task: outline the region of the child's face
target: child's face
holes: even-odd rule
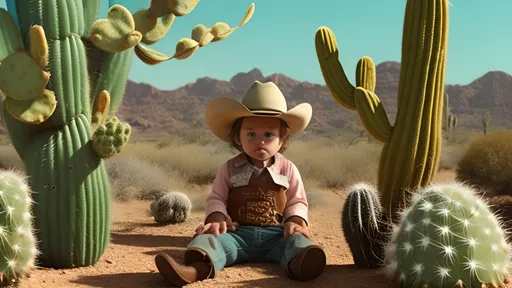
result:
[[[281,147],[284,139],[280,137],[281,127],[281,120],[277,118],[257,117],[249,117],[243,119],[240,134],[240,139],[244,152],[254,159],[262,161],[266,161],[277,153]]]

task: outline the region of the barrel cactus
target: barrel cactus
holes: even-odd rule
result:
[[[500,222],[481,198],[471,188],[460,183],[455,182],[429,186],[421,190],[413,197],[411,206],[404,211],[399,224],[395,229],[386,253],[386,259],[389,275],[397,278],[404,287],[453,287],[457,284],[461,287],[487,287],[498,287],[509,274],[511,250],[506,240],[504,231]]]
[[[166,224],[175,224],[184,222],[190,214],[192,207],[192,203],[187,195],[181,192],[170,192],[167,193],[157,200],[153,201],[150,205],[151,213],[155,221],[159,223]]]
[[[30,186],[35,193],[34,217],[41,253],[39,262],[41,266],[60,268],[87,266],[96,263],[106,249],[110,236],[110,189],[103,159],[120,152],[131,136],[131,127],[115,118],[115,114],[122,101],[134,53],[145,63],[152,65],[173,59],[179,60],[186,59],[206,44],[224,39],[234,31],[249,21],[254,11],[253,3],[238,26],[232,27],[221,21],[208,28],[201,24],[194,26],[190,38],[179,39],[172,57],[148,47],[165,36],[176,18],[186,15],[196,7],[198,0],[152,0],[149,8],[132,13],[121,5],[110,5],[106,19],[97,19],[101,0],[74,1],[64,0],[6,0],[8,11],[0,8],[0,90],[5,94],[2,107],[2,116],[16,151],[25,164]]]
[[[0,171],[0,285],[4,285],[11,284],[21,278],[29,274],[31,270],[35,268],[35,262],[36,258],[39,253],[36,243],[36,238],[33,231],[32,218],[31,210],[33,202],[30,188],[24,175],[19,172],[7,170]]]
[[[374,90],[376,85],[375,65],[370,57],[363,57],[359,62],[356,69],[356,86],[350,83],[338,58],[338,45],[333,32],[327,27],[320,27],[316,33],[315,40],[317,55],[323,76],[333,98],[344,107],[357,112],[368,132],[375,138],[385,143],[381,154],[377,186],[380,194],[380,201],[387,219],[396,223],[398,217],[397,212],[406,206],[410,196],[407,192],[429,184],[436,172],[440,156],[442,130],[442,118],[448,31],[448,0],[407,0],[404,19],[400,78],[397,97],[398,107],[395,124],[391,125],[384,108]]]
[[[344,232],[345,239],[352,253],[355,265],[361,268],[374,268],[384,265],[384,249],[386,241],[386,237],[391,227],[381,219],[382,213],[382,208],[379,201],[376,188],[369,184],[365,183],[357,183],[348,189],[349,192],[343,206],[342,213],[342,228]]]

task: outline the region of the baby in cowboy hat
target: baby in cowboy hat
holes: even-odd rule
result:
[[[280,153],[287,147],[289,138],[303,131],[309,123],[312,115],[312,106],[306,102],[288,110],[285,98],[277,86],[271,82],[262,83],[256,80],[247,90],[241,103],[229,97],[216,98],[207,105],[205,115],[208,126],[215,135],[222,140],[231,144],[241,152],[224,163],[216,175],[211,192],[207,198],[204,224],[198,225],[194,238],[187,246],[184,265],[179,264],[167,254],[160,254],[155,257],[155,263],[161,275],[175,286],[180,287],[193,282],[215,277],[215,273],[225,267],[244,262],[274,262],[280,264],[291,278],[302,281],[312,280],[322,274],[326,264],[326,257],[322,248],[311,241],[308,229],[308,203],[303,183],[297,167]]]

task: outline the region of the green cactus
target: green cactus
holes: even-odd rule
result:
[[[0,171],[0,275],[0,285],[12,284],[21,278],[30,274],[31,270],[35,268],[35,262],[36,258],[39,253],[36,243],[36,236],[34,235],[31,210],[33,202],[30,188],[24,175],[19,172],[7,170]]]
[[[449,95],[445,92],[443,99],[443,111],[442,128],[445,133],[446,133],[448,141],[450,138],[451,140],[451,135],[453,131],[457,124],[457,117],[455,116],[451,113],[451,109],[449,105]]]
[[[8,11],[0,8],[0,89],[5,95],[2,108],[3,118],[16,151],[25,163],[30,186],[35,193],[34,217],[41,253],[38,263],[42,266],[61,268],[88,266],[97,262],[107,247],[110,235],[110,189],[103,159],[120,152],[130,138],[131,126],[118,120],[115,115],[122,101],[133,55],[137,55],[144,62],[152,65],[172,59],[181,60],[191,56],[199,47],[224,38],[249,21],[254,11],[252,3],[240,24],[232,29],[227,25],[214,25],[208,29],[194,30],[193,38],[184,38],[177,42],[175,53],[169,57],[142,44],[151,45],[165,36],[176,17],[190,13],[199,0],[152,0],[149,8],[132,14],[122,5],[110,5],[107,19],[97,19],[100,0],[74,1],[61,0],[45,1],[23,0],[6,0]]]
[[[436,172],[440,156],[442,109],[442,98],[444,91],[445,67],[448,32],[448,0],[407,0],[403,30],[402,56],[398,97],[398,109],[395,123],[392,127],[384,109],[374,91],[373,74],[364,71],[363,68],[374,71],[374,65],[370,57],[362,57],[356,70],[356,87],[350,83],[338,58],[339,54],[337,43],[333,33],[328,27],[319,27],[315,37],[315,42],[318,59],[324,79],[334,99],[344,107],[357,111],[365,127],[372,136],[378,140],[385,142],[380,159],[378,182],[381,203],[388,221],[396,221],[397,211],[406,206],[409,199],[408,191],[429,183]]]
[[[484,116],[482,121],[483,129],[483,134],[486,135],[488,134],[491,118],[491,114],[490,116],[489,110]]]
[[[384,265],[384,248],[386,241],[386,236],[392,227],[381,220],[383,210],[379,201],[376,188],[369,184],[363,183],[357,183],[348,189],[349,192],[343,206],[342,213],[342,227],[344,236],[353,256],[355,265],[361,268],[372,268],[379,267]]]
[[[498,287],[509,274],[511,249],[506,240],[504,231],[501,224],[489,209],[482,199],[477,196],[474,190],[460,183],[455,182],[439,185],[429,186],[421,190],[414,196],[410,207],[403,212],[400,223],[393,232],[393,237],[386,250],[386,259],[389,276],[394,277],[401,282],[402,287],[453,287],[457,284],[462,287],[486,287],[481,284]]]
[[[181,192],[170,192],[165,194],[157,200],[154,201],[150,204],[151,214],[156,222],[164,224],[173,224],[182,223],[189,217],[192,208],[192,204],[188,196]]]

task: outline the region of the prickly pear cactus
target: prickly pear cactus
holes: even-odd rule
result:
[[[221,21],[209,28],[200,24],[194,27],[190,37],[179,40],[171,57],[146,46],[157,42],[167,33],[176,19],[190,13],[198,5],[199,0],[152,0],[149,8],[133,13],[121,5],[110,5],[106,19],[97,19],[100,0],[75,1],[63,0],[42,1],[26,0],[6,0],[8,11],[0,8],[0,89],[5,95],[2,107],[2,116],[16,150],[24,162],[36,203],[34,207],[35,226],[40,243],[41,256],[38,262],[42,267],[65,268],[93,265],[102,256],[108,244],[110,231],[110,189],[103,159],[120,152],[129,140],[131,127],[114,117],[122,101],[133,55],[137,55],[143,62],[152,65],[173,59],[180,60],[188,58],[200,48],[211,42],[222,40],[249,21],[255,10],[252,3],[239,25],[232,27]]]
[[[150,205],[151,212],[156,222],[164,224],[175,224],[184,222],[190,214],[192,208],[192,204],[188,196],[181,192],[169,192],[157,200],[152,202]]]
[[[442,100],[444,88],[448,32],[448,0],[407,0],[404,19],[400,78],[398,90],[398,109],[395,122],[392,127],[381,101],[375,93],[375,69],[373,61],[368,57],[362,57],[356,68],[356,86],[349,83],[339,59],[339,52],[336,38],[328,27],[319,28],[315,37],[315,42],[318,59],[323,76],[334,99],[344,107],[356,111],[368,132],[376,139],[385,143],[380,158],[378,182],[381,204],[389,221],[397,222],[396,213],[405,207],[409,199],[409,192],[430,183],[437,170],[441,150]]]
[[[403,212],[401,220],[393,234],[392,240],[387,248],[386,259],[389,274],[397,278],[401,283],[403,287],[426,287],[453,287],[457,284],[461,287],[487,287],[497,287],[509,273],[511,250],[510,246],[507,242],[500,222],[491,212],[486,204],[478,197],[472,189],[459,183],[430,186],[418,192],[414,197],[410,207]]]
[[[347,189],[349,192],[343,206],[342,213],[342,225],[343,233],[353,256],[355,265],[361,268],[372,268],[379,267],[384,265],[384,248],[386,241],[385,237],[391,228],[388,223],[381,219],[383,210],[380,204],[376,188],[369,184],[363,183],[359,183]]]
[[[24,175],[14,171],[2,170],[0,173],[0,285],[12,284],[21,278],[28,275],[35,266],[35,262],[36,258],[39,253],[36,243],[36,238],[33,231],[31,208],[33,204],[31,196],[31,192]]]

